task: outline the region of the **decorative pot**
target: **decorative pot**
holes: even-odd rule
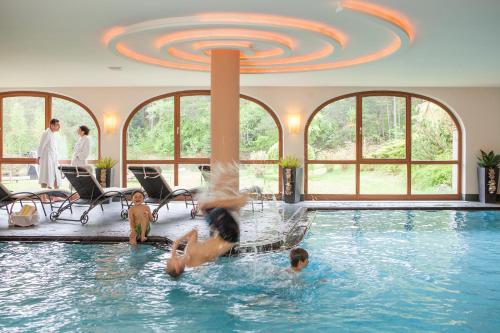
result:
[[[303,174],[303,168],[283,168],[283,199],[285,203],[296,203],[300,201],[300,197],[302,192]]]
[[[113,177],[113,169],[103,169],[97,168],[95,169],[96,173],[96,178],[99,184],[104,188],[112,187],[111,186],[111,181]]]
[[[479,198],[480,202],[485,203],[496,203],[496,198],[497,193],[499,178],[499,168],[490,168],[478,167],[478,176],[479,194]]]

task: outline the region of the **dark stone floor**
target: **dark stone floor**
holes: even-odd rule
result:
[[[470,210],[500,210],[500,204],[481,204],[477,202],[454,201],[308,201],[295,204],[285,204],[281,202],[266,201],[262,210],[255,210],[249,205],[241,211],[240,224],[241,231],[240,252],[276,250],[282,248],[289,248],[300,242],[313,219],[315,210],[409,209],[424,209],[428,210],[443,209]],[[53,241],[76,242],[127,242],[129,233],[128,221],[120,219],[120,203],[112,203],[104,205],[104,213],[98,207],[89,213],[89,222],[84,226],[80,222],[62,221],[52,222],[41,213],[41,222],[38,226],[25,228],[8,226],[8,217],[6,211],[0,211],[0,241]],[[186,208],[183,202],[175,202],[170,204],[170,209],[163,208],[159,213],[159,220],[152,225],[151,232],[148,242],[158,244],[167,244],[174,240],[193,228],[197,228],[201,239],[208,237],[208,228],[203,216],[190,219],[190,208]],[[65,216],[78,219],[84,207],[76,207],[72,215]]]
[[[104,204],[104,212],[98,207],[91,211],[89,215],[89,222],[84,225],[76,221],[67,221],[61,220],[54,222],[44,216],[40,208],[40,224],[33,227],[8,227],[8,214],[4,211],[0,211],[0,241],[52,241],[75,242],[128,242],[129,225],[127,220],[122,220],[120,216],[121,207],[119,203]],[[300,241],[312,219],[311,214],[307,215],[307,210],[299,205],[286,205],[276,202],[266,202],[262,210],[253,211],[250,205],[242,209],[240,219],[241,238],[240,243],[240,251],[245,252],[258,250],[263,251],[278,249],[284,246],[289,247]],[[193,228],[197,228],[201,239],[207,238],[209,233],[206,221],[203,216],[190,217],[190,207],[186,208],[183,202],[174,202],[169,205],[168,211],[164,206],[159,212],[158,221],[152,225],[151,232],[148,241],[152,243],[170,243]],[[67,210],[62,217],[78,219],[85,207],[75,207],[72,214]]]

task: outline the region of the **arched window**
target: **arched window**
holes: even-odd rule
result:
[[[461,194],[461,132],[459,123],[455,117],[443,104],[423,96],[399,92],[365,92],[342,96],[323,103],[311,116],[306,125],[305,137],[306,197],[312,199],[459,199]]]
[[[0,180],[9,190],[16,191],[38,187],[38,172],[36,164],[36,152],[42,132],[49,126],[50,119],[55,118],[59,119],[61,123],[61,129],[57,134],[59,145],[60,164],[70,164],[74,145],[77,139],[76,131],[79,125],[86,125],[90,130],[91,151],[89,162],[93,164],[99,156],[100,141],[100,130],[96,118],[86,106],[76,100],[56,94],[37,92],[6,92],[0,94]],[[70,185],[66,182],[62,186],[67,187]]]
[[[188,188],[202,185],[203,181],[198,166],[204,164],[210,164],[211,145],[210,130],[210,91],[182,91],[159,96],[143,102],[134,110],[126,121],[123,134],[124,144],[123,183],[127,186],[138,185],[132,174],[127,171],[128,165],[148,165],[159,166],[168,182],[174,185],[181,185]],[[278,161],[282,151],[281,135],[282,131],[278,119],[268,106],[257,100],[242,95],[240,99],[240,184],[242,188],[252,185],[259,185],[268,193],[278,193],[280,188],[280,173]]]

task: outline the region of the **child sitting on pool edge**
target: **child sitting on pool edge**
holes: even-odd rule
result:
[[[309,261],[308,257],[308,253],[305,249],[301,248],[295,248],[290,251],[290,261],[291,267],[289,267],[286,271],[290,273],[298,273],[308,265]]]
[[[144,204],[144,195],[142,191],[137,190],[133,192],[132,197],[133,206],[128,210],[128,214],[130,226],[130,237],[129,244],[136,245],[138,239],[142,242],[146,241],[148,235],[150,231],[150,223],[153,219],[149,205]]]

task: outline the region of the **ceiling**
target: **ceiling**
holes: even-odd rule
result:
[[[208,86],[210,81],[209,73],[198,70],[182,70],[142,63],[122,55],[113,48],[106,35],[114,27],[147,27],[148,34],[141,31],[125,40],[131,48],[162,58],[166,53],[164,49],[154,49],[155,39],[167,33],[207,28],[194,18],[206,13],[237,13],[241,19],[234,28],[278,34],[297,41],[292,52],[288,48],[286,57],[300,57],[319,50],[324,43],[323,36],[299,26],[279,26],[272,18],[298,19],[341,31],[346,37],[346,45],[333,41],[329,58],[313,61],[299,71],[294,70],[281,73],[282,64],[258,73],[241,74],[241,84],[247,86],[368,86],[372,87],[423,86],[500,87],[500,19],[500,0],[344,0],[340,1],[366,2],[388,9],[409,23],[412,35],[397,49],[383,57],[341,66],[315,66],[319,63],[331,63],[359,58],[381,49],[400,33],[379,17],[355,13],[339,5],[339,1],[323,0],[176,0],[104,0],[69,1],[51,0],[0,0],[0,87],[12,88],[33,87],[94,86]],[[262,52],[277,45],[272,41],[256,40],[250,37],[245,40]],[[251,21],[256,14],[272,19],[260,24]],[[192,44],[177,44],[179,50],[189,51]],[[159,30],[150,29],[156,22],[164,22]],[[206,56],[207,49],[201,49],[197,56]],[[220,22],[215,22],[216,28],[227,28]],[[122,67],[119,71],[109,69],[110,66]],[[198,36],[188,43],[202,40]],[[171,22],[178,22],[172,28]]]

